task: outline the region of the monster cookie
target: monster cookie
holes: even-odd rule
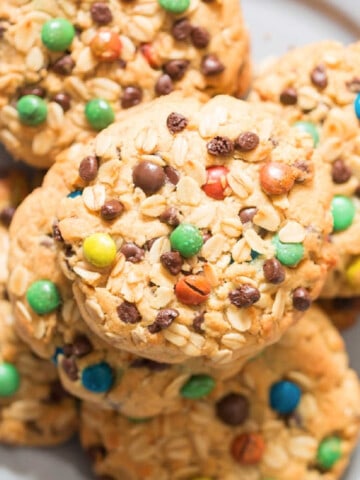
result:
[[[327,167],[303,135],[256,107],[230,97],[218,96],[204,106],[196,100],[173,95],[136,109],[120,124],[111,126],[78,152],[78,176],[87,186],[80,190],[75,183],[72,193],[63,198],[58,210],[61,256],[61,263],[66,274],[73,282],[73,289],[84,318],[95,333],[114,346],[160,362],[177,363],[192,357],[205,357],[214,364],[225,365],[235,361],[239,364],[278,338],[319,294],[331,257],[325,240],[331,227],[330,200],[332,195]]]
[[[191,0],[180,1],[142,0],[131,1],[111,0],[98,1],[84,0],[75,2],[71,0],[21,1],[11,0],[0,4],[0,139],[12,154],[37,167],[48,167],[53,163],[55,155],[77,140],[85,140],[114,121],[120,113],[140,103],[177,90],[208,97],[217,93],[244,94],[248,89],[250,78],[249,43],[238,0],[219,1]]]
[[[68,397],[58,381],[56,368],[49,363],[34,356],[30,350],[17,336],[14,331],[11,305],[6,301],[0,299],[0,443],[33,446],[44,446],[58,444],[67,440],[75,433],[77,426],[77,414],[74,400]]]
[[[266,102],[277,102],[282,108],[282,114],[298,129],[309,134],[331,167],[331,177],[334,189],[334,196],[332,202],[332,211],[334,224],[331,239],[339,256],[336,267],[329,276],[322,293],[324,297],[337,297],[358,296],[360,292],[360,244],[357,240],[360,234],[360,202],[359,198],[360,166],[360,152],[359,148],[360,136],[359,120],[360,116],[360,68],[358,68],[360,56],[360,42],[346,47],[334,42],[324,42],[295,49],[273,63],[262,72],[255,82],[253,98]]]
[[[220,379],[229,377],[237,372],[241,366],[234,364],[223,369],[214,369],[199,360],[190,361],[177,365],[154,362],[114,348],[106,344],[94,335],[83,321],[73,299],[70,283],[58,267],[55,243],[59,233],[54,223],[55,207],[64,194],[69,193],[66,186],[72,175],[76,178],[78,170],[72,156],[78,151],[74,146],[67,155],[51,168],[45,180],[44,187],[36,190],[26,198],[15,213],[11,227],[10,276],[8,287],[16,318],[16,327],[21,336],[35,352],[45,358],[52,358],[57,365],[61,381],[67,391],[78,397],[98,403],[105,407],[112,407],[131,417],[145,417],[176,410],[181,402],[183,390],[196,381],[202,380],[208,387],[208,391],[201,394],[206,396]],[[46,185],[56,185],[56,191]]]
[[[82,444],[93,461],[96,474],[107,480],[174,480],[202,479],[211,480],[262,480],[266,479],[287,480],[337,480],[346,466],[357,438],[360,424],[360,394],[357,376],[349,367],[342,339],[320,309],[313,307],[297,325],[291,328],[277,344],[268,348],[258,357],[248,363],[240,374],[225,382],[219,383],[207,399],[198,401],[184,400],[181,409],[175,413],[135,422],[120,416],[117,412],[100,410],[89,403],[83,404],[81,426]],[[200,389],[200,385],[195,385],[192,390]]]

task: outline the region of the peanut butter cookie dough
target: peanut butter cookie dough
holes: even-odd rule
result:
[[[111,123],[130,107],[176,90],[208,97],[217,93],[243,95],[249,87],[250,78],[249,41],[238,0],[221,1],[187,0],[179,2],[158,0],[106,0],[102,1],[84,0],[26,0],[21,2],[10,0],[0,4],[0,139],[13,155],[37,167],[47,167],[52,164],[56,155],[77,140],[84,141]]]
[[[267,103],[275,102],[282,107],[280,114],[284,116],[296,127],[312,136],[314,144],[331,167],[331,177],[334,189],[334,197],[332,201],[332,209],[334,224],[331,240],[339,256],[336,267],[329,276],[322,293],[323,297],[339,297],[358,296],[360,292],[360,209],[359,191],[360,179],[360,70],[359,66],[360,54],[360,42],[346,47],[336,42],[322,42],[295,49],[272,63],[261,72],[254,85],[253,99]]]
[[[277,344],[265,349],[262,355],[247,364],[241,374],[217,386],[208,399],[194,402],[190,400],[183,401],[182,409],[173,414],[159,416],[141,423],[129,421],[115,412],[101,410],[88,402],[82,405],[81,435],[82,444],[94,463],[94,469],[99,478],[110,480],[197,480],[261,480],[265,479],[288,480],[338,480],[346,466],[357,439],[360,422],[360,390],[357,376],[348,366],[348,362],[341,337],[324,314],[314,306],[297,325],[291,328]],[[194,389],[202,387],[199,383]]]
[[[190,358],[204,357],[216,365],[239,364],[279,338],[319,294],[331,257],[325,240],[331,228],[330,200],[332,196],[327,166],[302,134],[259,108],[230,97],[220,96],[203,105],[196,100],[173,94],[136,110],[120,124],[111,126],[78,152],[78,177],[87,187],[81,188],[75,183],[72,193],[63,198],[58,209],[58,228],[61,235],[62,263],[65,273],[73,282],[73,290],[86,322],[95,333],[114,346],[160,362],[178,363]]]

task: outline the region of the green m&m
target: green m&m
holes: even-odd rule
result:
[[[275,247],[275,255],[278,260],[284,265],[291,267],[296,266],[302,259],[304,255],[304,247],[302,243],[287,243],[281,242],[278,235],[274,235],[272,242]]]
[[[189,380],[181,387],[180,393],[183,398],[192,399],[198,399],[206,396],[211,393],[215,386],[215,380],[208,375],[201,374],[191,376]]]
[[[341,451],[341,439],[336,436],[331,436],[324,439],[320,444],[318,448],[317,455],[317,461],[320,467],[327,470],[331,469],[335,464],[341,457],[342,452]]]
[[[93,129],[99,131],[105,128],[115,121],[115,116],[114,112],[110,104],[106,100],[100,99],[94,99],[86,103],[85,109],[85,115],[88,122]]]
[[[341,195],[335,195],[332,201],[331,208],[333,219],[333,230],[336,232],[344,230],[348,228],[352,225],[355,216],[356,210],[355,205],[352,199],[348,197]]]
[[[59,291],[56,285],[52,282],[48,280],[38,280],[30,285],[26,293],[26,298],[30,306],[35,313],[42,315],[50,313],[59,307],[61,303],[61,299]]]
[[[25,95],[19,99],[16,106],[20,121],[22,123],[29,126],[36,126],[46,121],[48,111],[46,102],[38,96],[34,95]]]
[[[18,371],[16,367],[12,364],[5,362],[0,363],[0,397],[7,397],[12,395],[16,393],[19,388],[20,384],[20,376]]]
[[[54,52],[58,52],[65,51],[71,44],[75,36],[75,29],[73,25],[67,20],[63,18],[56,18],[48,21],[43,25],[41,33],[41,39],[44,45],[50,50]]]
[[[316,126],[313,123],[304,121],[297,121],[293,126],[302,132],[308,133],[312,138],[313,139],[314,147],[317,147],[318,144],[320,139],[318,130]]]
[[[178,226],[170,235],[170,242],[172,249],[177,250],[183,257],[188,258],[196,254],[201,250],[203,243],[203,237],[200,231],[196,226],[189,224],[183,223]]]
[[[167,11],[175,14],[179,14],[184,12],[189,8],[190,4],[190,0],[158,0],[159,4],[163,9]]]
[[[115,259],[116,255],[116,245],[114,241],[109,234],[102,233],[96,233],[89,236],[84,240],[83,247],[83,252],[85,257],[88,262],[95,266],[100,268],[104,268],[110,266]]]

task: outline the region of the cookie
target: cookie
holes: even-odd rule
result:
[[[243,95],[248,89],[250,78],[249,42],[238,0],[217,1],[189,0],[178,2],[162,0],[138,0],[134,1],[106,0],[102,1],[84,0],[76,2],[71,0],[38,2],[12,0],[0,6],[0,139],[13,155],[37,167],[47,167],[52,164],[56,155],[76,141],[84,141],[111,123],[130,107],[176,90],[208,97],[217,93]]]
[[[111,126],[78,153],[78,176],[87,185],[82,189],[75,183],[72,193],[63,198],[58,209],[58,227],[61,234],[62,264],[65,273],[73,282],[73,291],[86,321],[95,334],[114,346],[160,362],[178,363],[190,358],[203,357],[218,365],[243,362],[280,336],[309,306],[319,293],[328,267],[332,260],[326,240],[331,227],[330,201],[331,193],[328,168],[301,133],[255,106],[230,97],[218,96],[204,105],[195,100],[173,94],[136,110],[120,124]]]
[[[12,311],[10,303],[5,300],[0,300],[0,439],[0,443],[28,446],[47,446],[59,444],[69,439],[77,429],[77,412],[75,401],[66,394],[59,382],[55,366],[49,362],[38,358],[31,351],[19,338],[14,331]]]
[[[69,162],[54,164],[45,180],[44,187],[36,190],[29,195],[16,211],[11,225],[10,276],[8,287],[16,318],[16,327],[23,340],[39,355],[55,361],[64,388],[74,396],[99,404],[103,407],[115,408],[130,417],[145,417],[176,410],[181,402],[181,390],[198,375],[206,377],[211,384],[235,374],[242,365],[233,364],[222,369],[216,369],[197,359],[177,365],[155,362],[114,348],[97,338],[89,329],[82,319],[73,298],[70,281],[62,274],[58,265],[55,244],[58,232],[53,224],[56,206],[66,191],[66,182],[72,171],[77,175],[77,170],[69,153]],[[58,176],[62,172],[63,190]],[[56,190],[47,187],[49,181],[52,186],[57,185]]]
[[[266,349],[259,357],[248,363],[240,374],[216,387],[209,398],[197,401],[184,400],[181,410],[172,414],[159,416],[142,422],[132,422],[113,411],[104,411],[88,403],[83,403],[80,430],[82,444],[93,462],[94,469],[99,478],[110,480],[175,479],[235,480],[241,478],[255,480],[271,478],[279,480],[337,480],[345,468],[356,442],[360,423],[360,393],[358,379],[354,371],[350,370],[342,339],[328,319],[319,309],[313,307],[297,325],[291,328],[277,344]],[[192,391],[202,387],[198,383]]]
[[[336,267],[329,276],[322,293],[323,297],[339,297],[358,296],[360,292],[360,246],[358,240],[360,233],[360,202],[359,198],[360,166],[359,145],[360,91],[360,70],[358,66],[360,57],[360,42],[346,47],[336,42],[321,42],[293,50],[264,69],[254,83],[254,91],[252,98],[258,101],[276,103],[282,107],[279,114],[287,118],[295,127],[310,134],[314,143],[331,166],[331,178],[334,190],[334,197],[332,201],[332,208],[334,225],[331,240],[339,256]]]

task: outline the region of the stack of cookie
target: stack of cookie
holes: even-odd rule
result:
[[[360,98],[354,92],[359,82],[355,68],[359,48],[329,43],[294,52],[264,70],[256,80],[248,103],[238,99],[250,86],[249,42],[237,0],[54,1],[0,4],[1,29],[0,50],[0,138],[12,154],[37,167],[50,167],[39,188],[33,190],[13,213],[18,201],[10,201],[11,182],[0,218],[11,220],[10,231],[3,227],[3,279],[0,326],[0,401],[1,406],[0,441],[23,444],[51,444],[67,439],[77,427],[75,398],[80,399],[80,436],[99,480],[302,480],[339,479],[355,446],[360,426],[360,387],[356,373],[350,370],[343,341],[327,315],[312,303],[321,295],[329,297],[357,296],[359,261],[357,257],[358,176]]]

